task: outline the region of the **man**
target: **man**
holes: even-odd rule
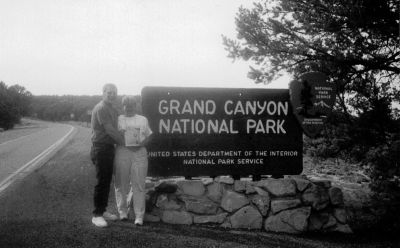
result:
[[[118,112],[114,106],[117,98],[117,87],[113,84],[106,84],[103,88],[103,100],[95,106],[92,112],[91,124],[92,130],[92,139],[91,158],[96,168],[96,173],[97,183],[94,192],[94,208],[92,222],[96,227],[106,227],[107,223],[105,219],[112,220],[118,219],[118,217],[106,211],[113,172],[113,165],[115,150],[115,144],[124,144],[124,138],[117,130]]]

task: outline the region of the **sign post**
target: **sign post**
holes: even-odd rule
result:
[[[236,175],[244,176],[253,175],[283,175],[300,174],[302,170],[302,130],[295,117],[290,103],[289,90],[285,89],[237,89],[203,88],[157,87],[145,87],[142,91],[142,103],[143,113],[148,119],[154,134],[148,150],[149,156],[149,176],[203,176]]]

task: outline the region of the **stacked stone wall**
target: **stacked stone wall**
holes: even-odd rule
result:
[[[256,182],[241,180],[234,180],[229,177],[218,177],[214,179],[170,181],[161,182],[149,185],[147,197],[145,221],[152,222],[160,221],[172,224],[212,224],[227,228],[262,229],[269,232],[300,233],[311,232],[339,232],[348,233],[352,232],[347,222],[347,214],[344,207],[342,190],[331,185],[330,181],[322,180],[311,180],[300,175],[281,179],[266,179]]]

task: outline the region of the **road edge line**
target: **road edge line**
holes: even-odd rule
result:
[[[65,135],[49,147],[34,158],[28,162],[1,182],[0,183],[0,194],[14,182],[22,172],[29,171],[29,169],[34,167],[38,165],[39,163],[43,163],[47,162],[50,158],[50,157],[51,156],[45,157],[58,149],[56,148],[60,148],[62,143],[66,141],[76,129],[73,125],[63,124],[71,127],[71,128],[66,135]]]

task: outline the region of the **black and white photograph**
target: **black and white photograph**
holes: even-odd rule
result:
[[[216,248],[251,247],[351,248],[400,247],[400,68],[400,3],[395,0],[36,0],[0,0],[0,248],[45,247],[76,248],[115,247],[193,247]]]

